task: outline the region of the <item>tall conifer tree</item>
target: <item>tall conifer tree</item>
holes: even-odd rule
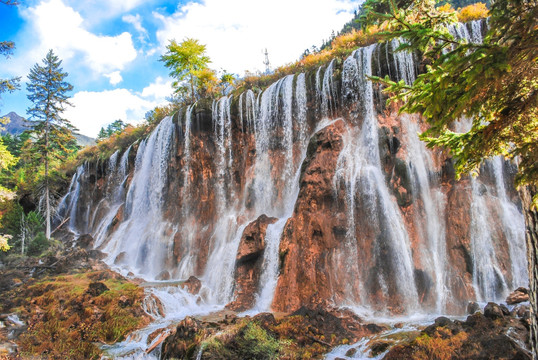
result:
[[[28,99],[34,104],[26,111],[33,122],[32,132],[35,140],[32,150],[32,157],[35,162],[44,166],[44,191],[46,231],[46,237],[50,240],[51,230],[51,205],[50,182],[50,163],[55,158],[65,158],[70,151],[66,146],[75,140],[71,132],[75,129],[68,120],[63,118],[62,114],[66,106],[71,106],[67,93],[73,90],[73,86],[64,80],[69,75],[61,67],[62,62],[55,54],[51,49],[42,61],[44,65],[35,64],[28,75],[29,82],[27,83]]]

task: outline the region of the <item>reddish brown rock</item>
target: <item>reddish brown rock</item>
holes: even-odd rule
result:
[[[280,247],[281,271],[272,307],[276,311],[290,312],[304,306],[321,304],[324,300],[339,297],[337,279],[330,277],[334,272],[330,256],[342,241],[346,233],[346,221],[344,216],[339,216],[339,210],[334,198],[333,181],[339,153],[343,147],[342,135],[345,131],[344,121],[340,120],[326,127],[314,135],[308,147],[308,153],[304,163],[300,181],[301,187],[294,213],[286,225]]]
[[[234,297],[234,301],[227,305],[227,308],[237,311],[244,311],[252,307],[259,287],[259,283],[263,261],[263,255],[265,247],[265,236],[268,225],[273,223],[278,219],[268,217],[262,214],[258,219],[248,225],[243,232],[236,257],[236,267],[234,276],[235,282]]]
[[[197,278],[194,276],[190,276],[187,280],[180,285],[181,287],[185,289],[190,293],[194,295],[198,294],[201,288],[201,281]]]
[[[517,304],[522,302],[529,301],[529,298],[528,289],[520,287],[513,292],[507,297],[506,302],[509,305]]]

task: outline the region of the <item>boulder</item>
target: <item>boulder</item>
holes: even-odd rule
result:
[[[163,270],[157,275],[155,279],[163,281],[170,280],[170,274],[167,270]]]
[[[480,310],[480,306],[479,305],[477,302],[469,302],[467,308],[467,314],[471,315],[475,313]]]
[[[93,248],[94,243],[94,239],[91,234],[83,234],[77,239],[77,243],[79,247],[86,249]]]
[[[194,295],[198,294],[201,288],[201,281],[197,278],[194,276],[190,276],[187,280],[180,285],[181,287],[185,289],[190,293]]]
[[[99,296],[100,295],[104,292],[109,290],[109,289],[104,283],[100,282],[93,282],[91,283],[90,283],[88,288],[86,291],[86,293],[93,297]]]
[[[503,318],[504,316],[504,312],[502,308],[499,305],[492,302],[490,302],[485,306],[484,311],[484,316],[488,318],[493,319]]]
[[[514,292],[510,293],[505,302],[509,305],[517,304],[522,302],[529,301],[529,298],[528,289],[521,287],[517,289]]]

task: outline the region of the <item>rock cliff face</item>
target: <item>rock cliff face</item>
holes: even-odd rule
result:
[[[397,115],[397,106],[387,107],[381,89],[367,80],[367,76],[376,75],[412,82],[420,67],[411,54],[393,54],[396,42],[359,49],[343,62],[334,61],[315,72],[287,76],[260,93],[250,90],[209,103],[200,102],[162,121],[148,138],[111,157],[107,162],[80,166],[60,207],[60,215],[70,218],[69,227],[78,234],[92,233],[95,247],[107,254],[107,262],[121,271],[149,279],[185,280],[193,275],[201,281],[200,291],[188,302],[203,306],[226,305],[233,310],[278,311],[291,312],[303,306],[346,306],[356,310],[401,314],[421,311],[458,314],[464,311],[468,300],[492,301],[504,298],[511,289],[526,285],[524,226],[516,191],[511,186],[514,166],[497,157],[483,166],[480,177],[455,181],[452,160],[441,150],[427,150],[416,134],[426,128],[419,116]],[[466,31],[481,31],[476,23]]]

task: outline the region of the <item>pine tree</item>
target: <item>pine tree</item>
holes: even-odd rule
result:
[[[61,67],[61,61],[50,49],[43,61],[43,67],[36,63],[28,75],[29,80],[27,84],[28,98],[34,105],[26,111],[33,123],[32,133],[34,137],[34,142],[32,148],[32,161],[44,165],[44,187],[46,238],[50,240],[51,228],[51,209],[50,176],[49,172],[51,162],[54,158],[59,159],[65,158],[71,151],[66,145],[72,143],[74,138],[71,132],[76,129],[68,121],[61,116],[66,106],[71,106],[67,93],[73,89],[72,85],[64,80],[68,75]]]

